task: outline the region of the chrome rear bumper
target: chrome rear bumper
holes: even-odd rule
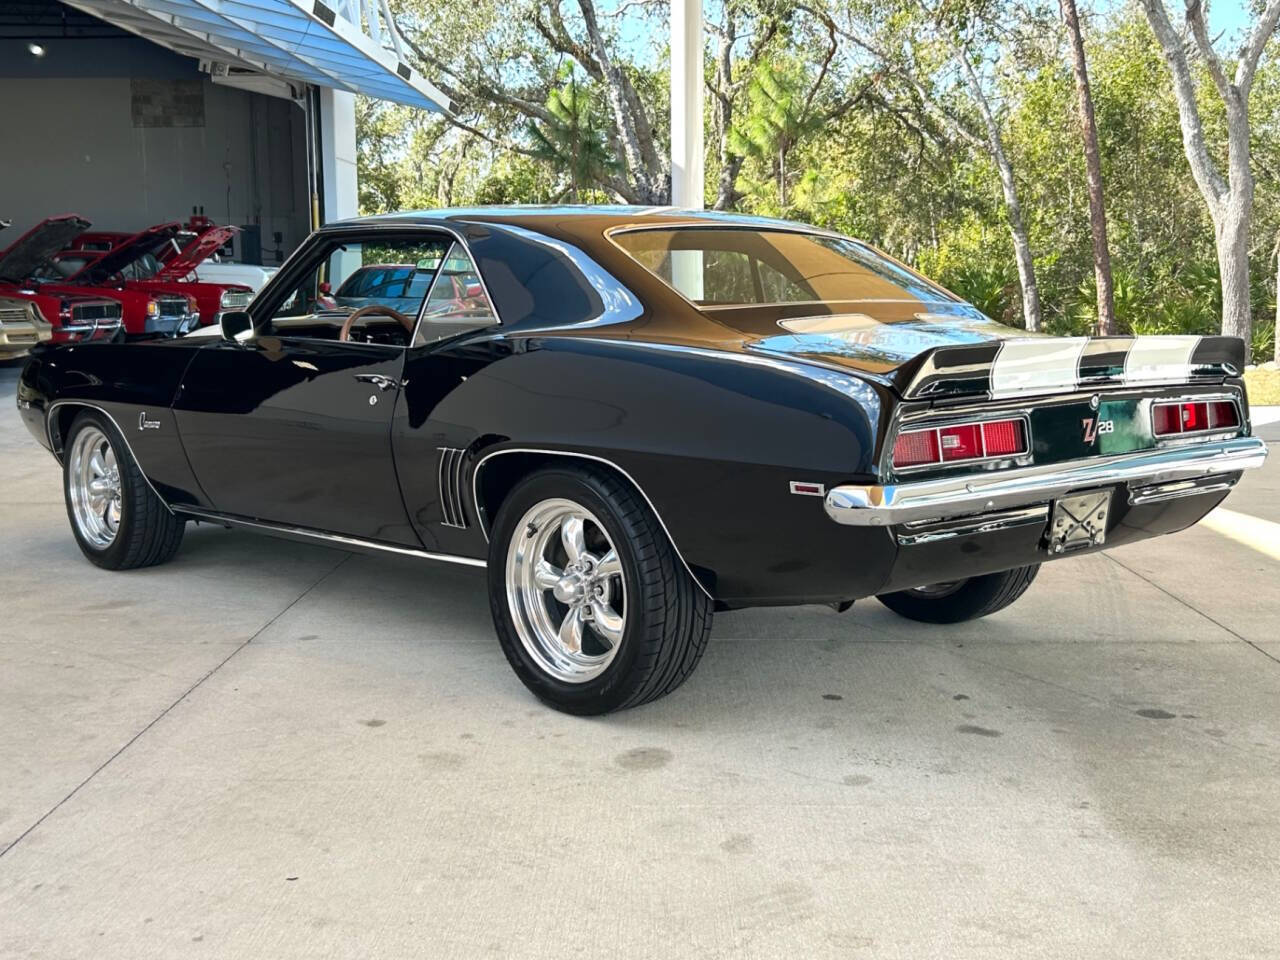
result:
[[[1252,436],[1114,456],[986,473],[969,473],[939,479],[891,485],[842,485],[830,489],[825,500],[826,513],[839,523],[860,526],[886,526],[916,521],[953,518],[1043,502],[1061,497],[1074,490],[1122,483],[1143,488],[1185,480],[1232,473],[1261,466],[1268,454],[1265,442]]]

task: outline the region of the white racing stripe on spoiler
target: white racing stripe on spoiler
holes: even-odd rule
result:
[[[1152,382],[1186,380],[1190,375],[1191,369],[1190,360],[1202,338],[1198,336],[1139,336],[1134,339],[1126,356],[1123,380],[1127,382]]]
[[[990,369],[990,390],[993,397],[1067,389],[1073,389],[1078,383],[1080,357],[1089,341],[1088,337],[1073,338],[1011,339],[1003,341]]]

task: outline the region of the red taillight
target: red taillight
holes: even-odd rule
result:
[[[907,467],[939,462],[940,457],[936,429],[901,433],[896,440],[892,459],[894,467]]]
[[[987,456],[1006,456],[1019,454],[1026,451],[1023,420],[1004,420],[989,422],[982,424],[984,447]]]
[[[895,441],[892,463],[895,468],[905,468],[937,463],[953,463],[999,457],[1017,456],[1028,452],[1027,436],[1023,419],[1009,419],[996,421],[966,423],[900,433]]]
[[[1161,403],[1153,405],[1153,433],[1158,437],[1236,428],[1240,425],[1239,413],[1235,403],[1231,401],[1193,402]]]
[[[1213,429],[1232,428],[1239,426],[1239,415],[1235,403],[1228,401],[1209,403],[1208,413],[1209,427]]]
[[[1153,413],[1153,429],[1156,436],[1175,434],[1181,431],[1181,420],[1179,406],[1175,404],[1163,404],[1154,406]]]

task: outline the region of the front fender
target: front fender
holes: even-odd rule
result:
[[[171,408],[183,374],[199,345],[173,341],[74,344],[43,349],[29,359],[20,378],[18,404],[30,432],[59,459],[66,432],[78,411],[87,408],[101,411],[113,421],[152,486],[166,503],[203,505],[205,501],[187,462]]]

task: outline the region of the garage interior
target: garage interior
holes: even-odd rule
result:
[[[354,97],[358,92],[433,110],[447,109],[447,99],[398,60],[399,37],[369,1],[344,0],[336,11],[315,3],[324,23],[288,0],[263,3],[235,19],[213,0],[9,0],[0,7],[0,110],[7,119],[6,150],[0,152],[0,219],[12,221],[1,247],[47,216],[73,212],[90,220],[96,230],[133,231],[200,213],[218,223],[239,226],[232,260],[278,265],[317,224],[357,215]]]

